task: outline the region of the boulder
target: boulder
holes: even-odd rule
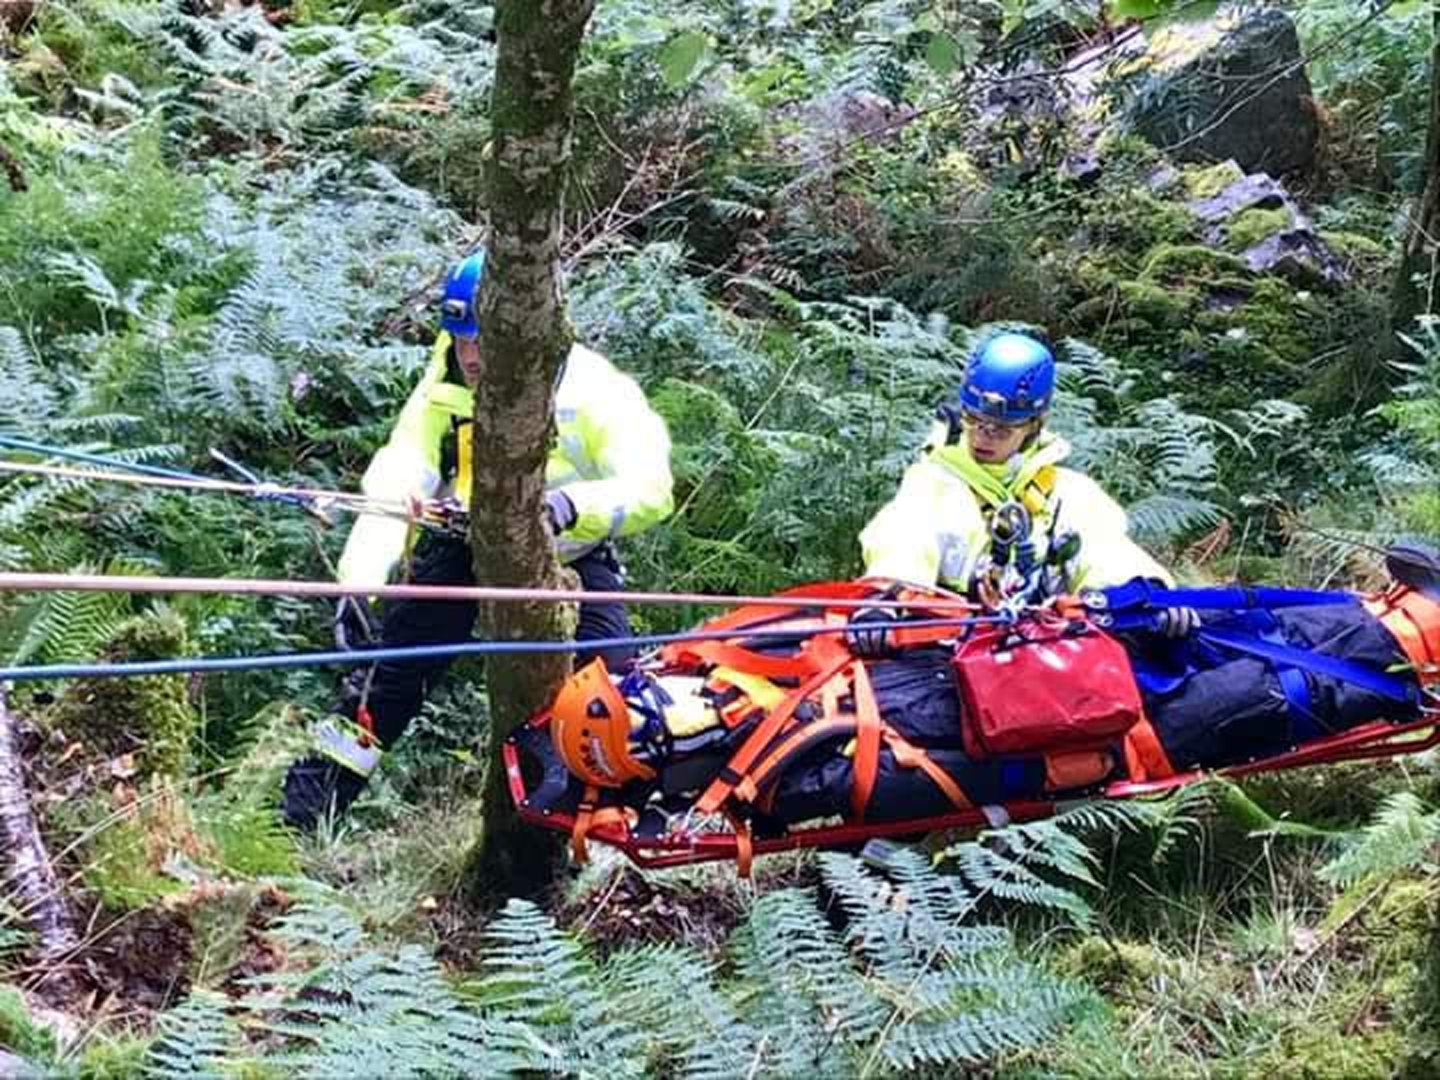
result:
[[[1130,127],[1176,159],[1184,161],[1234,160],[1247,172],[1262,170],[1277,174],[1305,170],[1314,162],[1319,126],[1294,24],[1286,13],[1270,7],[1244,16],[1214,43],[1177,62],[1156,57],[1146,81],[1127,111]]]
[[[1264,172],[1241,176],[1212,195],[1187,202],[1186,208],[1207,226],[1204,239],[1210,245],[1237,253],[1253,272],[1278,274],[1307,287],[1340,284],[1350,279],[1344,263],[1319,234],[1312,219],[1300,208],[1283,184]]]

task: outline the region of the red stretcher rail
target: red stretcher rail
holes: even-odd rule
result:
[[[1440,745],[1440,717],[1433,715],[1401,726],[1376,721],[1274,757],[1213,770],[1194,770],[1154,781],[1117,781],[1088,796],[1058,796],[1053,800],[1024,800],[997,805],[1009,821],[1029,821],[1051,816],[1065,805],[1096,798],[1121,799],[1163,794],[1216,775],[1236,777],[1314,765],[1383,758],[1419,752]],[[710,831],[693,834],[670,834],[653,838],[634,836],[626,825],[609,821],[592,826],[586,838],[621,850],[638,867],[655,869],[708,862],[738,860],[741,855],[739,839],[733,831]],[[879,838],[943,830],[972,828],[992,824],[993,807],[977,807],[963,811],[901,821],[798,828],[780,837],[754,839],[751,846],[754,855],[802,849],[840,847]],[[576,822],[573,814],[542,810],[531,804],[522,772],[519,747],[512,735],[501,747],[512,799],[523,821],[570,834]],[[548,725],[549,713],[542,713],[529,723],[536,728]]]

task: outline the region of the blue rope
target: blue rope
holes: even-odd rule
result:
[[[247,670],[298,668],[336,664],[354,666],[383,661],[402,661],[467,655],[538,654],[653,646],[670,643],[759,638],[774,638],[782,642],[870,627],[897,628],[966,627],[1011,621],[1005,616],[976,617],[873,623],[798,630],[791,629],[702,631],[574,641],[472,641],[446,644],[251,656],[214,657],[111,663],[33,665],[0,668],[0,680],[17,681],[70,678],[127,677]]]
[[[7,447],[31,453],[124,470],[138,474],[180,480],[210,482],[213,478],[181,470],[126,461],[122,459],[51,445],[13,436],[0,435],[0,447]],[[282,492],[252,492],[251,496],[260,500],[287,503],[307,508],[311,500],[306,497]],[[251,474],[252,482],[259,483]]]
[[[119,468],[136,473],[173,479],[194,480],[204,480],[208,478],[179,470],[126,461],[108,456],[54,446],[18,437],[0,435],[0,445],[27,452],[92,464]]]

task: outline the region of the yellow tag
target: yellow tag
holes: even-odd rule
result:
[[[473,436],[473,422],[468,421],[456,426],[457,450],[457,466],[455,482],[455,492],[463,500],[470,500],[472,486]]]

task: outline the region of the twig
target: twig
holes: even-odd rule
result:
[[[40,986],[54,998],[63,999],[71,995],[75,988],[73,973],[62,962],[78,948],[79,938],[60,883],[39,831],[26,784],[13,717],[9,713],[3,690],[0,690],[0,831],[4,835],[8,856],[7,876],[12,887],[22,900],[39,939],[38,960],[52,972]]]

